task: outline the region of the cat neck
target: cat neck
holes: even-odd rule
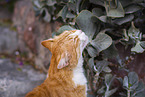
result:
[[[70,74],[71,76],[73,71],[68,68],[67,67],[62,69],[58,69],[57,66],[58,62],[55,60],[57,60],[55,56],[52,55],[51,61],[48,72],[48,77],[53,77],[57,75],[67,76],[66,77],[69,76],[67,77],[71,77]]]
[[[72,79],[75,84],[75,86],[82,85],[86,85],[87,81],[85,75],[84,76],[83,63],[83,57],[81,56],[78,61],[77,68],[76,66],[73,70],[73,78]]]
[[[48,76],[51,77],[58,75],[61,77],[61,74],[66,77],[68,78],[69,76],[69,80],[74,82],[76,88],[78,85],[85,85],[86,86],[87,81],[85,75],[84,76],[83,63],[83,59],[82,54],[79,59],[76,67],[71,70],[66,70],[62,69],[58,70],[56,65],[55,59],[51,58],[54,60],[51,60],[53,64],[50,65],[49,70]],[[53,55],[52,57],[54,57]]]

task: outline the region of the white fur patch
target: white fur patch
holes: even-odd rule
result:
[[[72,80],[74,81],[75,85],[75,86],[80,85],[86,85],[87,83],[86,77],[85,77],[82,65],[83,65],[83,59],[81,56],[78,61],[77,67],[73,70],[73,76]]]

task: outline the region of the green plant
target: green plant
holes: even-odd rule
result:
[[[142,82],[138,81],[137,73],[131,72],[126,67],[127,62],[131,57],[131,55],[125,59],[121,59],[118,53],[118,49],[116,48],[116,44],[121,43],[126,47],[131,46],[130,51],[134,54],[139,53],[143,53],[145,49],[145,41],[143,41],[143,33],[137,28],[135,26],[134,22],[144,17],[144,7],[145,3],[144,0],[33,0],[34,7],[36,14],[43,18],[46,22],[57,21],[61,21],[64,25],[58,31],[53,33],[53,35],[59,34],[66,30],[80,29],[85,32],[89,39],[89,43],[84,51],[85,67],[87,73],[88,83],[88,90],[92,91],[94,96],[101,97],[108,97],[114,94],[118,89],[118,87],[112,88],[112,84],[114,80],[119,79],[110,71],[112,71],[109,65],[113,63],[108,59],[116,59],[118,64],[118,70],[122,69],[130,73],[126,77],[125,75],[122,86],[127,92],[128,97],[141,97],[137,92],[144,89]],[[135,88],[131,89],[134,75],[137,79],[136,78],[137,83]],[[88,96],[92,96],[89,94],[88,92]]]
[[[127,95],[123,93],[121,93],[122,96],[129,97],[144,97],[144,88],[145,90],[144,84],[141,80],[140,82],[138,76],[135,72],[129,72],[128,76],[125,76],[124,79],[120,78],[119,79],[123,86],[123,88],[127,91]]]

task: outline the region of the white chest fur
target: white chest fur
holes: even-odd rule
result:
[[[81,56],[78,61],[77,67],[73,70],[73,76],[72,80],[74,81],[75,85],[75,86],[80,85],[86,85],[87,83],[87,82],[86,78],[84,74],[83,67],[82,68],[83,64],[83,60],[82,56]]]

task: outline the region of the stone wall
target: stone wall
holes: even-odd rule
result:
[[[7,53],[11,54],[16,50],[18,46],[18,42],[16,41],[18,41],[17,37],[17,33],[15,31],[11,31],[9,28],[5,27],[0,27],[0,52],[5,53]]]
[[[26,93],[27,93],[33,89],[35,87],[39,85],[46,79],[46,75],[44,73],[40,73],[39,71],[34,69],[34,68],[31,67],[33,66],[27,65],[21,66],[18,64],[13,63],[10,59],[1,59],[0,57],[0,97],[25,97]]]
[[[43,66],[48,66],[50,62],[51,54],[48,49],[44,48],[41,44],[41,40],[42,41],[45,39],[49,39],[47,38],[51,37],[51,33],[54,31],[58,31],[56,30],[60,27],[61,23],[57,22],[45,23],[47,22],[41,21],[40,21],[38,17],[35,17],[35,13],[33,9],[33,6],[31,0],[19,0],[15,5],[14,13],[13,18],[13,25],[16,26],[17,30],[18,38],[18,47],[21,52],[27,52],[28,57],[34,59],[35,65],[40,68],[41,68],[46,71]]]

